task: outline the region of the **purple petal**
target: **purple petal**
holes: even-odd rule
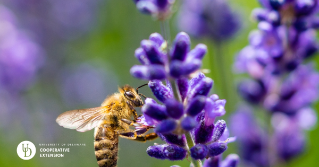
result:
[[[191,116],[195,116],[197,115],[204,109],[206,101],[206,97],[200,95],[196,97],[191,100],[188,104],[188,106],[186,110],[186,113]]]
[[[230,154],[225,158],[226,159],[222,161],[221,166],[222,167],[237,167],[237,166],[239,162],[239,156],[236,154]]]
[[[173,98],[173,91],[172,93],[171,89],[164,85],[163,84],[161,81],[157,80],[152,80],[154,81],[150,81],[149,84],[148,84],[154,95],[158,100],[164,103],[168,99]]]
[[[145,65],[150,64],[150,63],[147,57],[146,56],[146,55],[143,49],[141,48],[139,48],[135,50],[135,56],[139,61],[141,64]]]
[[[213,80],[209,78],[206,77],[199,81],[199,82],[194,88],[190,90],[187,97],[188,101],[189,101],[195,97],[199,95],[207,96],[210,91],[211,87],[212,89],[213,84]]]
[[[212,141],[218,141],[220,139],[224,132],[226,128],[226,122],[223,120],[218,120],[215,125],[215,127],[213,131],[213,134]]]
[[[168,116],[167,115],[165,106],[164,106],[157,104],[151,103],[147,103],[143,105],[142,109],[141,109],[143,113],[156,120],[160,121],[166,119]]]
[[[172,144],[177,145],[182,147],[186,146],[186,139],[185,135],[177,135],[169,133],[164,134],[158,133],[159,137],[164,141],[170,144]]]
[[[182,104],[173,98],[166,100],[165,103],[167,111],[167,114],[171,117],[175,119],[179,119],[184,113],[183,108],[183,104]]]
[[[194,72],[200,68],[202,64],[201,60],[200,60],[194,59],[196,60],[183,62],[178,60],[173,60],[170,65],[170,75],[175,78],[179,78],[179,77],[188,75]]]
[[[209,151],[208,150],[208,155],[211,157],[216,156],[222,154],[225,150],[226,152],[227,147],[227,143],[223,142],[217,142],[210,144],[207,146]]]
[[[208,152],[208,149],[206,145],[202,144],[198,144],[194,146],[190,149],[191,155],[191,157],[196,160],[204,159],[206,156]]]
[[[176,80],[178,87],[178,89],[182,99],[183,102],[185,98],[186,98],[188,90],[189,85],[188,84],[189,82],[187,78],[180,78]]]
[[[188,116],[184,118],[181,122],[181,126],[184,130],[189,131],[193,130],[196,126],[197,128],[198,123],[195,119],[195,118]]]
[[[149,1],[140,1],[138,2],[137,2],[136,6],[138,10],[142,13],[147,14],[156,14],[158,12],[157,8],[153,2]]]
[[[156,43],[152,41],[148,40],[143,40],[141,43],[141,47],[143,48],[145,53],[151,64],[159,64],[163,65],[165,63],[165,59],[164,55],[159,49]]]
[[[130,70],[131,75],[137,78],[147,80],[154,80],[156,79],[161,80],[166,78],[166,73],[164,67],[160,65],[152,65],[148,66],[140,65],[134,65]]]
[[[188,35],[186,33],[182,32],[178,34],[177,35],[174,42],[171,55],[172,56],[172,60],[177,60],[184,61],[188,51],[189,51],[190,45],[190,39]]]
[[[200,81],[206,77],[203,73],[198,73],[198,75],[190,80],[189,86],[189,90],[193,89]]]
[[[194,59],[202,59],[205,55],[207,51],[207,46],[203,44],[197,44],[199,45],[195,45],[197,46],[187,54],[187,59],[193,60]]]
[[[186,157],[187,151],[181,147],[174,145],[170,145],[166,147],[165,146],[164,153],[167,159],[174,161],[177,160],[182,160]]]
[[[159,145],[149,146],[146,151],[148,155],[155,158],[164,160],[165,158],[166,160],[166,156],[164,154],[164,148],[168,146],[169,145],[164,144],[166,145]]]
[[[153,130],[157,133],[170,133],[170,132],[174,131],[177,126],[177,124],[175,120],[171,119],[167,119],[165,120],[164,120],[157,124],[156,128]]]
[[[164,38],[158,33],[152,33],[149,38],[150,40],[157,44],[157,47],[161,47],[163,43],[164,42],[165,42]]]

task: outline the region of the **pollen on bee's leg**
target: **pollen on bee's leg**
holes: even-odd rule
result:
[[[120,136],[125,138],[134,139],[138,136],[137,135],[136,132],[123,132],[119,133]]]
[[[142,126],[141,124],[133,122],[133,121],[126,119],[121,119],[121,121],[131,126],[137,127]]]

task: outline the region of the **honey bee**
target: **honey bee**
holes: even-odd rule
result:
[[[135,89],[128,85],[119,88],[119,93],[115,93],[104,100],[100,107],[68,111],[63,113],[57,117],[56,122],[61,126],[71,129],[75,129],[80,132],[84,132],[95,128],[94,136],[95,142],[94,140],[95,153],[98,165],[101,167],[116,167],[118,156],[118,136],[138,141],[142,141],[152,140],[157,137],[156,133],[151,133],[147,135],[144,135],[151,127],[139,125],[135,124],[138,117],[137,113],[134,107],[141,107],[144,103],[141,96],[145,96],[138,93],[138,88],[139,88],[148,84],[145,84]],[[130,130],[129,126],[141,126],[136,130]],[[130,120],[131,116],[133,116],[134,120]]]

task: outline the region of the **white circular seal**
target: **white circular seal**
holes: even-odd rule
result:
[[[20,143],[17,148],[17,153],[20,158],[24,160],[28,160],[32,158],[33,158],[36,153],[36,148],[34,144],[32,142],[28,141],[24,141]]]

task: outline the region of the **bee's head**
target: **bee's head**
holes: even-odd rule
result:
[[[120,93],[135,107],[139,107],[143,106],[144,103],[141,97],[135,89],[128,85],[126,85],[120,88],[119,89]]]

